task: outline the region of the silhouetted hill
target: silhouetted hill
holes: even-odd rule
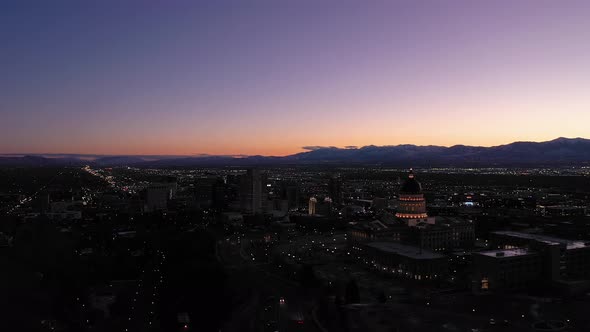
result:
[[[191,157],[163,160],[143,163],[143,165],[166,166],[231,166],[303,164],[366,164],[430,166],[510,166],[525,165],[529,166],[542,165],[562,165],[590,163],[590,140],[579,138],[571,139],[560,138],[545,142],[516,142],[505,145],[490,147],[484,147],[457,145],[451,147],[433,146],[400,145],[394,146],[366,146],[359,148],[318,147],[313,150],[282,157],[273,157],[255,156],[236,158],[224,156]]]
[[[27,156],[15,157],[0,157],[0,166],[27,167],[38,167],[61,166],[80,166],[86,163],[84,161],[77,158],[66,157],[60,158],[46,158],[48,157],[25,155]]]
[[[175,166],[182,167],[280,165],[343,165],[359,164],[409,166],[472,166],[476,167],[499,166],[546,166],[590,164],[590,140],[581,138],[570,139],[561,137],[554,140],[543,142],[516,142],[504,145],[489,147],[458,145],[449,147],[437,146],[398,145],[394,146],[366,146],[358,148],[316,147],[309,151],[281,157],[269,156],[247,156],[243,157],[223,156],[172,157],[168,156],[152,157],[140,156],[118,156],[102,157],[90,162],[72,158],[45,158],[40,156],[0,157],[0,165],[17,166],[15,165],[37,166],[92,164],[103,166],[118,166],[125,165],[141,167],[168,167]]]

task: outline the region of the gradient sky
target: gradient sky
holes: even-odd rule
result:
[[[519,140],[548,140],[561,136],[590,138],[590,1],[451,1],[325,1],[321,0],[163,1],[42,1],[0,1],[0,153],[184,154],[250,154],[283,155],[301,151],[303,146],[391,145],[407,143],[445,145],[462,144],[491,146]]]

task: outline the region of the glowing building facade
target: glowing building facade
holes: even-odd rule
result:
[[[317,200],[315,197],[311,197],[309,200],[308,209],[308,214],[311,215],[315,215],[316,213],[316,208]]]
[[[434,224],[434,218],[429,218],[426,211],[426,202],[423,194],[421,185],[415,178],[413,170],[410,170],[408,177],[404,182],[400,190],[398,201],[398,207],[396,217],[405,221],[410,226],[418,226],[419,223]]]

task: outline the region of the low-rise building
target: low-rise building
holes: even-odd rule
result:
[[[430,249],[436,251],[446,251],[458,248],[469,248],[473,246],[475,241],[475,232],[473,223],[456,219],[442,218],[437,218],[436,224],[425,224],[413,230],[416,234],[417,242],[421,247]]]
[[[474,264],[473,285],[475,291],[516,289],[542,285],[547,286],[559,283],[563,284],[573,281],[590,280],[590,242],[576,241],[536,234],[508,231],[491,232],[492,245],[499,249],[476,253],[473,258]]]
[[[473,254],[474,273],[473,286],[475,291],[485,291],[505,289],[506,290],[524,288],[537,282],[542,269],[542,257],[539,253],[525,249],[515,248],[517,249],[495,250],[482,252]]]
[[[375,220],[367,223],[360,223],[353,226],[348,232],[350,243],[362,242],[389,241],[401,242],[407,238],[409,231],[408,227],[404,225],[386,225],[379,220]]]
[[[414,246],[405,245],[394,242],[370,242],[368,243],[353,245],[352,249],[356,255],[366,264],[380,271],[392,274],[401,278],[413,279],[419,281],[426,281],[440,278],[448,273],[448,260],[445,256],[435,252]]]

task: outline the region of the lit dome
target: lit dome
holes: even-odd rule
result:
[[[423,219],[428,218],[426,211],[426,202],[422,193],[422,188],[420,183],[415,178],[412,170],[410,170],[408,177],[404,182],[400,190],[398,201],[398,208],[396,213],[396,217],[407,220],[416,219]]]
[[[414,170],[410,170],[408,177],[404,182],[400,190],[401,193],[408,194],[419,194],[422,192],[422,188],[420,182],[417,181],[414,176],[413,171]]]

